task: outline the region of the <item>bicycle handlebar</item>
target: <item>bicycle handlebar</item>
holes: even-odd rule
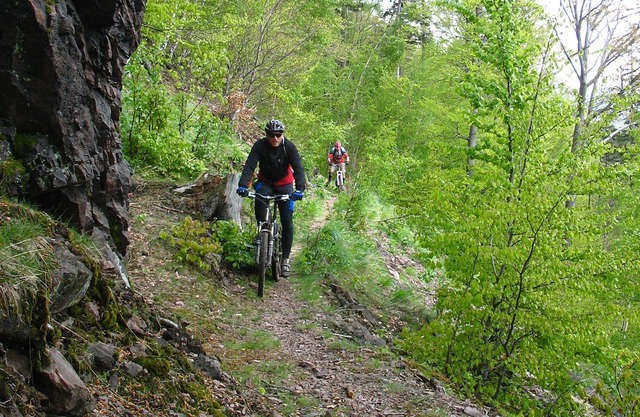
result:
[[[268,200],[285,201],[290,199],[290,195],[288,194],[263,195],[254,191],[249,191],[248,195],[246,196],[249,198],[255,199],[256,198],[260,198],[264,200]]]

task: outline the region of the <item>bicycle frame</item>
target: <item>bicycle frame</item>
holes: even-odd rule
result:
[[[264,289],[267,265],[271,266],[272,277],[274,281],[278,281],[280,274],[281,246],[280,248],[281,227],[277,220],[278,209],[277,202],[289,200],[290,196],[287,194],[265,195],[254,192],[249,192],[248,197],[252,199],[260,199],[266,206],[266,212],[265,219],[258,222],[258,235],[259,237],[255,255],[259,271],[258,290],[258,296],[263,297]]]
[[[335,182],[337,187],[340,192],[344,189],[344,168],[343,164],[334,164],[336,168],[336,178]]]

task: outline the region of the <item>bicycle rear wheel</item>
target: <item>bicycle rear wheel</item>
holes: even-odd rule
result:
[[[258,277],[258,284],[257,295],[262,298],[264,294],[265,279],[266,275],[266,271],[268,263],[268,259],[269,231],[260,231],[260,253],[258,267],[259,272]]]
[[[281,261],[282,257],[281,248],[281,226],[279,223],[275,225],[275,235],[273,245],[273,252],[271,261],[271,265],[272,279],[277,282],[281,274]]]

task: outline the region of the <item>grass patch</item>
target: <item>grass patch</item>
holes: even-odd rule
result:
[[[357,352],[361,348],[361,344],[349,338],[337,337],[326,346],[331,350],[338,351],[344,351]]]
[[[46,228],[41,223],[33,221],[29,219],[17,218],[11,220],[8,222],[3,222],[0,228],[0,246],[3,247],[13,243],[19,242],[43,235],[46,233]]]
[[[275,349],[280,346],[280,342],[270,333],[259,330],[258,331],[246,330],[242,341],[234,346],[229,346],[237,349],[259,351],[263,351]]]
[[[252,387],[264,396],[269,392],[282,392],[277,388],[282,381],[286,379],[293,373],[297,371],[297,367],[284,361],[270,360],[254,360],[234,370],[234,375],[243,385]]]
[[[306,198],[296,203],[294,212],[296,228],[298,230],[308,230],[311,223],[316,219],[322,215],[324,208],[324,200],[321,199],[315,198]]]
[[[45,320],[48,313],[42,303],[48,300],[51,272],[59,266],[54,256],[53,246],[46,236],[51,235],[55,223],[50,217],[25,205],[2,199],[0,203],[0,272],[0,315],[17,323],[21,322],[30,323],[38,317]],[[40,307],[46,311],[34,312],[37,297],[41,300]]]
[[[401,393],[405,391],[407,387],[403,384],[395,382],[386,382],[384,386],[384,390],[389,393]]]
[[[320,407],[322,403],[318,399],[302,395],[286,393],[285,395],[279,396],[283,403],[283,407],[282,411],[283,415],[288,416],[296,416],[300,415],[300,412],[304,410],[314,410]]]
[[[297,258],[297,270],[301,272],[298,282],[305,302],[317,304],[321,301],[328,283],[336,284],[354,297],[361,304],[366,306],[384,322],[389,322],[397,317],[399,311],[404,322],[414,322],[417,317],[426,317],[427,313],[424,303],[424,295],[411,287],[410,282],[421,278],[417,270],[399,268],[400,278],[391,276],[381,252],[385,251],[403,253],[402,244],[413,244],[413,237],[410,231],[399,222],[392,224],[383,220],[394,214],[393,208],[386,206],[375,198],[372,203],[366,195],[353,195],[345,193],[338,196],[330,217],[322,228],[305,236],[305,249]],[[387,238],[392,232],[392,238]]]
[[[316,305],[320,303],[324,295],[325,290],[322,285],[322,277],[318,274],[310,274],[300,273],[293,279],[297,287],[297,292],[302,300],[302,301]],[[304,265],[305,261],[304,257],[298,259],[299,263]]]

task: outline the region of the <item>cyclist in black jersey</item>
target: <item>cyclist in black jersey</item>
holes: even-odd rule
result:
[[[290,276],[290,263],[289,259],[294,235],[293,219],[294,201],[303,198],[306,185],[304,168],[296,146],[284,136],[285,128],[281,121],[273,119],[267,123],[265,129],[266,136],[257,141],[253,146],[248,156],[238,183],[237,194],[243,197],[247,196],[255,169],[258,168],[257,180],[254,184],[254,189],[259,193],[264,195],[283,194],[290,194],[291,198],[289,201],[279,201],[278,206],[282,228],[282,250],[283,258],[281,267],[283,276]],[[257,221],[264,220],[266,212],[265,203],[259,199],[255,199],[255,215]]]

